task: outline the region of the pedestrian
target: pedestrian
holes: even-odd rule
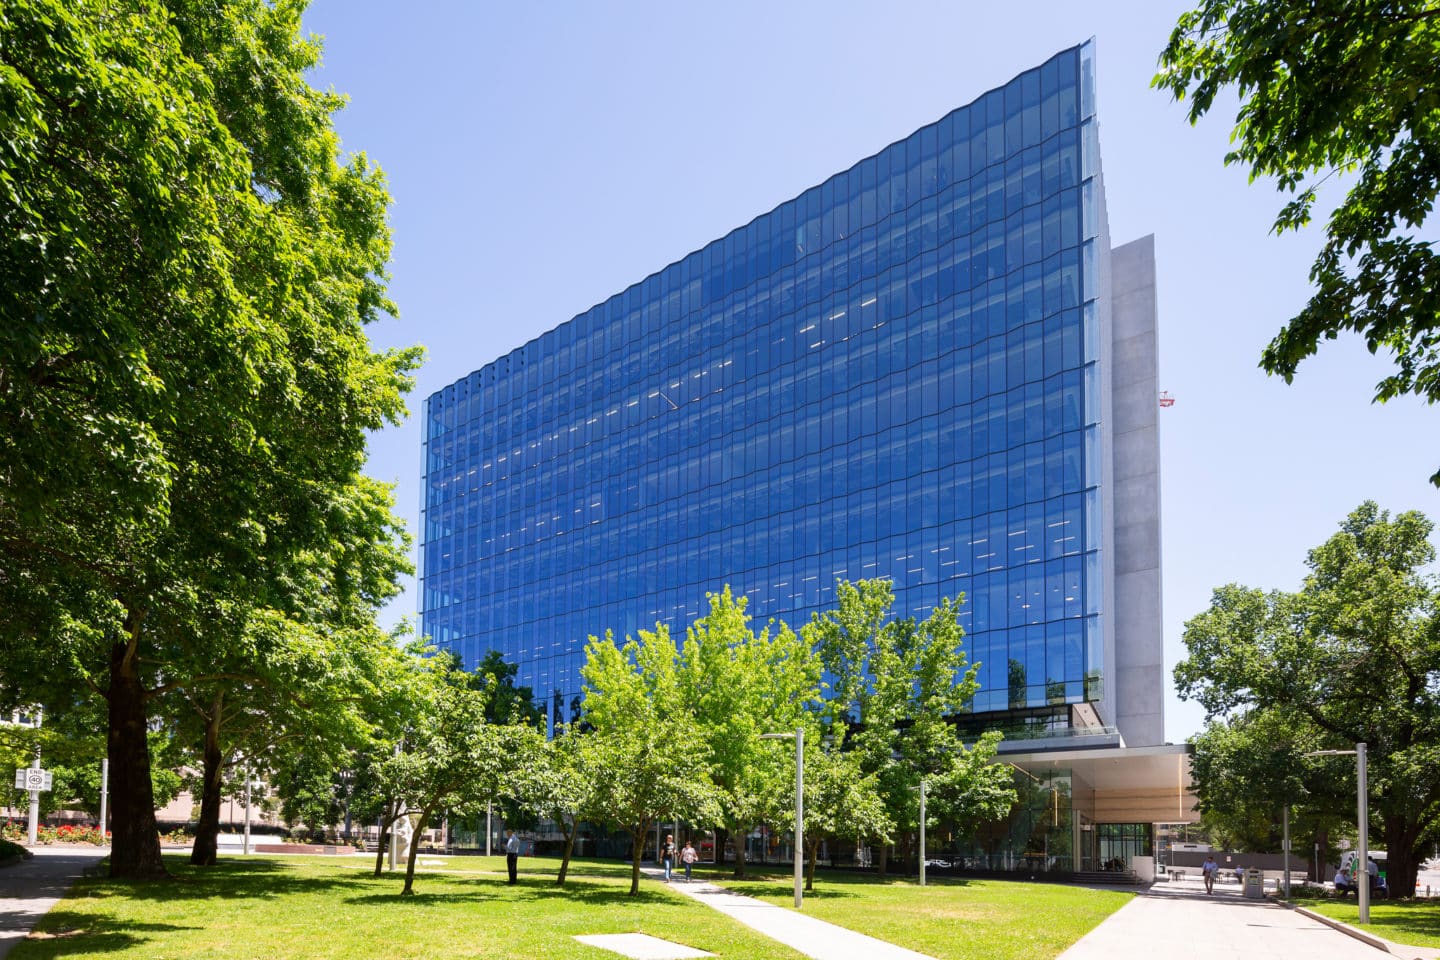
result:
[[[513,885],[518,883],[517,871],[518,857],[521,847],[520,841],[513,830],[507,830],[506,851],[506,862],[508,874],[508,884]]]
[[[1207,894],[1213,894],[1213,887],[1216,874],[1218,870],[1218,863],[1214,860],[1213,855],[1208,855],[1202,866],[1202,874]]]
[[[1244,870],[1242,866],[1237,863],[1237,864],[1234,870],[1237,884],[1241,884],[1243,887],[1244,879]]]
[[[692,866],[698,859],[698,854],[691,842],[687,840],[687,842],[681,852],[680,856],[684,867],[685,875],[685,882],[691,882],[692,876]]]
[[[661,853],[664,870],[664,882],[669,883],[671,878],[676,856],[676,846],[673,839],[673,834],[667,834],[664,844],[662,846]]]

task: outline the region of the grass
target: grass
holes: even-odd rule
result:
[[[1292,903],[1397,943],[1414,946],[1440,948],[1440,902],[1432,900],[1375,900],[1370,903],[1370,923],[1361,925],[1358,921],[1358,903],[1354,900],[1295,897]]]
[[[815,891],[805,896],[804,913],[945,960],[1046,960],[1059,954],[1132,898],[1132,893],[1057,885],[993,880],[939,879],[922,888],[912,881],[891,879],[884,881],[862,875],[819,872]],[[761,875],[739,882],[706,870],[704,876],[737,891],[793,909],[793,883],[791,875]]]
[[[581,862],[563,890],[553,886],[555,861],[522,859],[521,884],[511,887],[504,883],[503,857],[422,858],[412,897],[400,897],[401,876],[370,877],[371,860],[307,857],[223,858],[216,868],[190,868],[182,855],[165,858],[177,880],[152,884],[84,878],[38,925],[39,938],[19,942],[8,959],[89,958],[116,960],[209,960],[309,958],[449,960],[453,958],[616,958],[614,954],[576,943],[573,934],[642,932],[738,960],[798,960],[801,956],[692,900],[647,881],[636,898],[628,896],[628,868],[625,864]],[[444,865],[456,872],[434,872]]]

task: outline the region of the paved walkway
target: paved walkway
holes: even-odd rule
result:
[[[0,868],[0,958],[5,957],[17,942],[32,930],[39,918],[51,909],[72,882],[108,853],[108,848],[37,847],[33,858],[11,867]]]
[[[704,903],[764,935],[816,960],[934,960],[927,956],[863,934],[852,931],[801,913],[727,890],[713,883],[699,882],[687,884],[682,881],[669,885],[676,891]],[[641,871],[653,879],[663,877],[663,871],[644,867]]]
[[[1244,900],[1237,885],[1217,885],[1214,895],[1206,896],[1199,879],[1177,883],[1159,882],[1121,908],[1061,955],[1059,960],[1114,960],[1118,957],[1158,956],[1170,960],[1215,960],[1222,957],[1243,957],[1247,960],[1290,960],[1309,957],[1331,960],[1386,960],[1386,952],[1290,909],[1268,901]],[[1425,951],[1403,952],[1401,956],[1424,956]]]

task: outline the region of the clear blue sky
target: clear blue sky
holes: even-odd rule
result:
[[[1182,654],[1181,629],[1223,582],[1293,590],[1304,574],[1303,559],[1363,499],[1440,518],[1440,498],[1425,480],[1440,462],[1435,426],[1440,411],[1409,399],[1372,407],[1373,385],[1387,368],[1356,340],[1341,340],[1304,365],[1294,386],[1266,376],[1256,366],[1261,347],[1303,302],[1318,231],[1276,239],[1267,230],[1280,201],[1271,187],[1223,166],[1234,102],[1195,129],[1166,95],[1148,89],[1157,56],[1184,4],[1165,1],[1082,3],[503,3],[315,0],[305,26],[325,38],[325,62],[315,81],[352,97],[336,123],[347,150],[363,150],[387,171],[394,199],[393,293],[402,317],[371,328],[378,345],[422,343],[430,352],[410,405],[416,415],[425,396],[1062,49],[1096,36],[1101,148],[1113,242],[1157,235],[1162,386],[1177,399],[1161,416],[1166,674]],[[421,432],[415,417],[372,438],[370,473],[398,485],[399,512],[417,529]],[[1167,693],[1166,738],[1178,742],[1202,727],[1201,711]],[[415,614],[413,587],[386,611],[390,621]]]

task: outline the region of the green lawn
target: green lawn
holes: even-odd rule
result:
[[[861,875],[819,872],[814,893],[805,895],[804,913],[946,960],[1046,960],[1057,955],[1131,899],[1132,893],[1047,884],[1009,881],[952,879],[932,880],[924,889],[912,880],[881,881]],[[704,875],[732,889],[781,905],[793,906],[793,876],[771,875],[739,882],[706,870]]]
[[[1358,924],[1358,905],[1355,900],[1295,897],[1293,903],[1397,943],[1415,946],[1440,948],[1440,901],[1430,900],[1389,901],[1377,900],[1370,904],[1370,924]]]
[[[628,897],[628,868],[615,863],[577,865],[584,871],[561,890],[553,887],[555,861],[524,859],[519,886],[504,884],[503,858],[421,858],[452,864],[456,872],[441,874],[435,864],[416,876],[416,896],[401,898],[399,876],[372,878],[359,858],[282,857],[222,858],[220,866],[199,871],[177,855],[166,860],[179,879],[162,883],[137,884],[85,878],[40,922],[39,931],[52,937],[19,942],[8,960],[60,957],[117,960],[286,960],[290,958],[405,958],[411,960],[462,958],[613,958],[617,955],[576,943],[575,934],[642,932],[731,958],[799,960],[800,955],[699,904],[647,880],[637,897]]]

